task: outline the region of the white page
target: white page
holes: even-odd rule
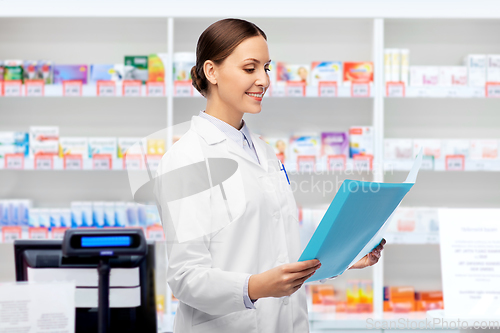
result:
[[[368,243],[360,252],[350,264],[347,269],[351,267],[366,255],[372,251],[382,240],[386,230],[389,225],[394,213],[399,207],[400,203],[393,212],[388,218],[383,225],[379,230],[372,238]],[[416,158],[410,171],[404,183],[410,183],[415,184],[416,180],[420,167],[422,163],[422,147],[419,153]]]
[[[500,209],[441,209],[439,212],[441,264],[445,313],[446,317],[475,318],[500,318]]]
[[[29,283],[10,283],[0,284],[0,332],[9,333],[13,332],[32,333],[54,332],[61,333],[74,333],[75,329],[75,287],[73,283],[60,282],[56,283],[45,283],[41,284]]]

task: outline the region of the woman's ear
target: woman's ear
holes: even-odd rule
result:
[[[217,84],[216,74],[216,70],[215,65],[212,60],[208,60],[204,62],[203,68],[204,72],[207,79],[211,84]]]

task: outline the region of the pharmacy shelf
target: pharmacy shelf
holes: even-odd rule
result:
[[[495,98],[500,96],[490,97],[486,97],[486,87],[473,87],[463,86],[457,87],[417,87],[407,86],[402,96],[401,91],[397,94],[391,95],[391,93],[387,94],[387,88],[384,92],[384,96],[388,98]]]
[[[479,171],[492,172],[500,172],[500,159],[480,160],[464,159],[464,163],[451,163],[447,164],[446,160],[440,159],[433,160],[431,159],[424,159],[420,170],[445,171],[449,172],[458,171],[468,171],[475,172]],[[386,160],[384,163],[384,171],[409,171],[413,164],[413,160]]]
[[[413,329],[426,328],[426,321],[427,317],[426,312],[397,313],[385,312],[382,315],[374,313],[361,313],[357,314],[343,313],[327,313],[309,312],[309,318],[312,331],[318,331],[331,329],[334,330],[365,330],[382,329],[382,325],[392,325],[391,329]]]
[[[4,93],[3,98],[29,97],[33,98],[38,97],[148,97],[152,98],[165,97],[164,87],[158,86],[151,88],[144,84],[127,92],[122,83],[116,83],[109,88],[105,87],[100,90],[98,84],[86,84],[81,86],[81,94],[68,96],[62,84],[45,85],[43,91],[39,89],[34,93],[29,90],[26,85],[21,85],[13,91]],[[277,85],[268,91],[264,98],[300,98],[305,97],[310,98],[314,97],[331,98],[370,98],[374,95],[372,85],[364,85],[346,86],[342,85],[337,88],[321,88],[317,86],[295,86]],[[174,98],[202,98],[202,95],[195,91],[178,88],[178,91],[174,86]]]
[[[439,233],[429,233],[407,232],[408,233],[402,232],[398,232],[396,233],[388,233],[384,235],[384,237],[388,244],[439,244]]]

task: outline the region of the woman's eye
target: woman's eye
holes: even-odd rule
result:
[[[249,72],[247,73],[251,73],[256,69],[251,68],[253,69],[245,69],[245,71]]]

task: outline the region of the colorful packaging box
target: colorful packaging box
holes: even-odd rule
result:
[[[486,73],[487,79],[486,77],[487,82],[500,82],[500,55],[488,55],[487,58],[487,75]]]
[[[292,167],[292,169],[296,170],[300,172],[306,172],[315,171],[317,161],[319,156],[320,150],[320,137],[317,135],[295,135],[290,138],[290,160]]]
[[[88,65],[59,65],[55,64],[53,70],[54,80],[54,84],[61,84],[65,81],[81,81],[83,85],[88,83]]]
[[[140,142],[142,141],[142,138],[122,137],[123,138],[118,138],[118,158],[122,158],[124,157],[126,153],[137,155],[142,155],[143,153],[141,150]],[[146,153],[146,147],[144,147],[144,153]]]
[[[4,157],[6,153],[7,154],[18,154],[22,153],[25,157],[29,155],[29,133],[23,132],[0,132],[0,157]]]
[[[464,61],[466,66],[468,70],[468,85],[472,87],[481,87],[485,86],[486,78],[486,74],[487,60],[486,55],[468,55]]]
[[[384,139],[384,160],[397,160],[412,159],[413,155],[413,144],[412,139]]]
[[[115,65],[113,64],[91,64],[90,67],[89,82],[90,84],[94,84],[98,81],[111,81],[115,72]]]
[[[115,220],[115,203],[113,202],[104,202],[104,226],[107,227],[113,227],[116,225]]]
[[[4,81],[5,70],[5,66],[3,61],[0,60],[0,81]]]
[[[30,126],[30,156],[34,156],[38,154],[47,155],[59,155],[59,127],[55,126]]]
[[[351,127],[349,132],[349,136],[350,158],[356,155],[374,155],[374,138],[373,127]]]
[[[439,67],[435,66],[410,66],[410,86],[416,87],[427,86],[439,86]]]
[[[53,63],[50,61],[39,61],[37,67],[37,78],[40,79],[44,80],[45,85],[46,84],[52,84],[54,83],[53,72]]]
[[[89,146],[89,156],[92,157],[97,154],[102,155],[109,155],[113,158],[117,158],[117,143],[116,138],[112,137],[94,137],[92,138],[88,138]]]
[[[93,226],[98,228],[102,228],[105,226],[104,219],[104,202],[92,202],[92,206],[93,214],[92,213],[93,220]]]
[[[25,61],[23,64],[23,76],[24,80],[31,80],[38,79],[37,68],[38,70],[38,62],[36,61]]]
[[[174,53],[173,62],[173,75],[174,81],[191,81],[191,71],[192,67],[196,65],[196,54],[193,52],[178,52]]]
[[[147,142],[147,154],[152,155],[161,155],[165,154],[165,140],[161,139],[148,139]]]
[[[284,165],[288,158],[288,150],[287,152],[289,139],[287,138],[273,138],[265,137],[264,139],[274,150],[278,159],[282,162]]]
[[[384,49],[384,79],[386,83],[392,81],[392,77],[391,73],[392,67],[392,49]]]
[[[337,82],[337,85],[340,86],[342,82],[342,77],[343,73],[342,68],[342,62],[338,61],[333,61],[319,62],[317,61],[312,63],[311,68],[311,84],[314,86],[318,86],[320,82],[328,81],[329,82]]]
[[[59,157],[63,158],[66,155],[80,155],[83,159],[87,159],[90,157],[88,139],[85,137],[61,137],[59,140]]]
[[[6,60],[4,63],[4,80],[6,81],[10,81],[23,80],[23,61],[21,60]]]
[[[148,81],[155,82],[165,82],[165,69],[167,65],[167,58],[168,54],[162,53],[156,54],[150,54],[148,57]]]
[[[277,64],[277,81],[288,82],[288,81],[299,82],[305,82],[306,85],[310,84],[310,65],[290,64],[279,62]]]
[[[144,83],[149,80],[148,65],[148,56],[125,56],[124,63],[127,66],[131,66],[135,69],[132,72],[132,79],[135,80],[139,80],[143,82]]]
[[[343,77],[344,85],[350,86],[352,82],[373,82],[373,62],[344,62],[343,67],[344,67],[343,72]]]
[[[341,155],[345,155],[347,157],[349,153],[349,146],[348,133],[344,132],[323,132],[321,135],[321,156]]]
[[[440,66],[439,69],[439,85],[444,87],[455,86],[467,86],[467,67],[463,66]]]

